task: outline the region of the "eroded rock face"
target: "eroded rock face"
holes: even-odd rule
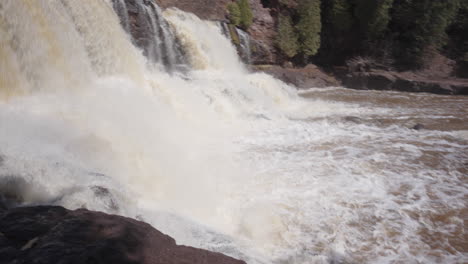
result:
[[[420,92],[451,95],[468,95],[468,79],[459,79],[451,77],[451,68],[445,64],[439,65],[417,72],[398,72],[377,63],[371,60],[363,58],[358,58],[353,60],[348,61],[347,66],[342,68],[336,68],[335,72],[342,82],[345,87],[356,89],[385,90],[389,90],[411,92]]]
[[[39,206],[35,207],[21,207],[0,211],[0,263],[31,264],[51,264],[55,263],[68,264],[96,264],[100,263],[127,264],[154,264],[158,263],[171,264],[179,263],[216,264],[239,264],[246,263],[221,254],[185,246],[178,246],[172,238],[158,231],[148,224],[129,218],[81,209],[72,211],[56,206]]]
[[[273,64],[277,63],[278,55],[275,46],[275,40],[276,34],[275,25],[275,21],[271,14],[275,12],[271,8],[265,7],[260,0],[250,0],[250,5],[252,9],[254,19],[252,24],[248,31],[250,34],[253,42],[252,47],[252,64]],[[272,0],[271,6],[275,6]]]
[[[468,81],[465,79],[432,79],[413,73],[408,72],[404,73],[400,73],[391,71],[375,70],[371,70],[366,72],[351,72],[342,77],[343,85],[346,87],[356,89],[385,90],[389,90],[411,92],[420,92],[451,95],[468,95]]]
[[[275,27],[275,21],[272,15],[272,9],[264,7],[261,0],[250,0],[250,4],[253,14],[253,23],[248,31],[251,37],[251,64],[276,64],[278,57],[274,42],[276,34]],[[229,22],[227,8],[227,5],[234,0],[155,0],[156,3],[163,8],[175,7],[187,12],[193,13],[202,19]]]
[[[257,70],[267,73],[283,81],[288,84],[291,84],[295,86],[300,89],[317,88],[329,87],[334,86],[339,86],[340,84],[335,78],[327,74],[315,65],[310,64],[303,68],[287,68],[279,66],[267,65],[269,66],[258,66]]]
[[[184,69],[187,62],[181,44],[169,28],[169,24],[166,22],[161,13],[161,9],[151,0],[112,0],[113,6],[120,19],[121,25],[130,36],[134,44],[141,49],[150,62],[162,64],[170,72]]]

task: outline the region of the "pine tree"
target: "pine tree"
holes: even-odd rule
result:
[[[239,6],[236,2],[232,2],[228,4],[227,8],[228,8],[230,23],[236,26],[238,26],[240,25],[241,17],[241,13],[239,7]]]
[[[298,38],[296,33],[292,24],[291,17],[287,16],[279,15],[278,33],[276,41],[278,46],[285,55],[290,58],[294,57],[298,53],[299,49]]]
[[[248,29],[251,25],[253,21],[253,16],[252,11],[249,4],[248,0],[239,0],[238,5],[239,5],[240,13],[240,25],[244,30]]]
[[[358,21],[360,30],[363,36],[367,40],[373,40],[378,38],[384,33],[387,28],[388,24],[390,20],[390,16],[389,12],[393,4],[393,0],[355,0],[355,8],[354,12],[356,17]]]
[[[424,0],[414,0],[410,1],[404,0],[395,0],[392,21],[393,32],[399,33],[397,40],[398,44],[396,48],[396,56],[404,62],[407,66],[416,67],[422,66],[424,57],[428,48],[437,49],[446,43],[447,37],[445,31],[454,18],[460,6],[460,0],[448,0],[444,1]]]
[[[456,71],[459,77],[468,78],[468,0],[461,0],[461,6],[456,17],[454,21],[447,32],[450,40],[450,43],[446,51],[451,57],[457,61],[457,67]]]
[[[306,57],[310,56],[315,55],[320,47],[321,18],[320,0],[300,0],[298,7],[299,20],[296,27],[298,31],[300,45],[301,51]]]
[[[353,25],[354,21],[353,16],[353,11],[352,6],[349,0],[326,0],[324,4],[329,6],[328,11],[327,17],[328,17],[335,31],[346,31],[350,29]]]

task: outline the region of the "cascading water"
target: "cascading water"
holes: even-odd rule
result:
[[[151,1],[139,0],[112,0],[113,6],[121,21],[123,27],[133,38],[134,42],[137,46],[142,47],[146,56],[152,63],[156,63],[162,65],[168,71],[184,70],[186,62],[183,55],[182,49],[169,27],[167,23],[162,17],[162,11],[156,4]],[[133,17],[136,23],[130,24],[130,17]]]
[[[135,0],[152,31],[155,43],[167,45],[161,34],[172,33],[182,45],[190,70],[172,75],[164,69],[149,66],[143,54],[150,54],[135,47],[125,29],[125,14],[132,14],[131,1],[1,0],[0,9],[0,192],[17,190],[23,204],[57,204],[72,208],[83,207],[140,218],[172,236],[180,243],[214,250],[255,263],[462,263],[467,260],[465,234],[468,156],[466,119],[468,107],[465,98],[349,91],[338,88],[313,90],[299,96],[294,89],[265,74],[248,73],[229,40],[223,36],[219,26],[175,9],[164,10],[163,15],[143,2]],[[422,120],[435,128],[423,131],[408,129],[406,122]],[[438,123],[445,122],[442,129],[436,129]]]
[[[242,52],[240,53],[244,54],[246,62],[246,63],[250,64],[252,60],[251,59],[251,42],[249,34],[240,29],[236,29],[238,35],[240,40],[240,45],[242,49]]]
[[[250,64],[251,64],[252,60],[251,59],[251,42],[250,35],[246,32],[223,21],[219,22],[219,24],[222,34],[232,41],[236,46],[239,52],[240,57],[242,58],[245,63]],[[233,33],[235,36],[236,40],[233,40]]]
[[[114,0],[113,3],[114,10],[116,10],[116,12],[120,18],[120,19],[122,26],[125,30],[125,31],[130,33],[130,23],[128,11],[126,4],[127,5],[125,0]]]

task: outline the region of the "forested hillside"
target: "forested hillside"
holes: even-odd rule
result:
[[[401,70],[416,69],[423,67],[438,53],[457,60],[460,67],[466,66],[468,58],[468,0],[449,0],[445,1],[423,0],[284,0],[273,1],[261,1],[278,13],[276,44],[283,57],[291,60],[297,64],[304,64],[308,62],[313,62],[325,65],[339,65],[344,63],[347,59],[358,56],[371,57],[386,65],[393,66]]]

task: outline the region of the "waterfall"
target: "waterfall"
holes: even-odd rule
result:
[[[55,204],[72,209],[85,208],[141,219],[176,239],[177,243],[221,252],[253,264],[276,263],[410,263],[416,260],[422,263],[465,263],[464,215],[466,211],[466,161],[468,157],[466,135],[466,99],[422,94],[412,95],[390,92],[353,91],[337,88],[308,90],[300,96],[294,88],[266,74],[248,72],[229,36],[232,30],[239,39],[237,47],[249,54],[249,38],[244,32],[173,8],[162,10],[151,0],[0,0],[0,191],[12,182],[23,185],[18,194],[24,204]],[[413,119],[424,123],[427,118],[445,129],[461,126],[465,131],[414,130],[400,125]],[[108,194],[104,197],[95,191],[105,189]]]
[[[164,16],[174,29],[177,36],[186,50],[187,55],[191,63],[192,67],[199,70],[204,69],[210,69],[227,70],[235,72],[244,72],[245,68],[238,56],[234,46],[225,36],[221,34],[221,30],[216,22],[204,21],[192,14],[183,12],[175,8],[171,8],[164,11]]]
[[[122,26],[131,37],[133,42],[144,50],[144,53],[151,62],[162,65],[167,70],[171,72],[185,69],[186,63],[182,49],[169,26],[162,16],[162,10],[153,1],[135,0],[112,0],[113,7],[120,18]],[[130,17],[136,21],[136,23],[129,23]]]
[[[237,147],[231,139],[246,133],[252,120],[283,119],[287,111],[293,112],[298,105],[291,103],[299,99],[294,89],[266,74],[248,74],[231,42],[223,35],[215,22],[204,21],[193,15],[174,9],[162,11],[154,3],[136,0],[120,1],[99,0],[83,2],[71,0],[39,1],[33,0],[1,0],[0,8],[0,155],[4,161],[0,166],[0,181],[14,177],[21,178],[28,186],[24,202],[57,204],[72,208],[84,207],[134,217],[141,214],[145,220],[175,237],[178,242],[219,251],[248,260],[263,258],[230,234],[236,235],[238,218],[234,212],[225,211],[230,202],[233,186],[241,184],[243,175],[249,175],[232,159]],[[113,197],[104,199],[97,197],[93,189],[107,188]],[[178,72],[179,65],[186,65],[187,70]],[[152,67],[156,63],[165,67]]]
[[[252,51],[250,45],[250,35],[246,32],[240,29],[236,29],[237,31],[237,35],[239,35],[240,41],[240,45],[242,49],[242,53],[245,58],[245,61],[249,64],[253,63],[252,62]]]
[[[127,6],[126,5],[126,1],[124,0],[114,0],[113,3],[114,11],[115,9],[117,13],[120,18],[121,23],[126,32],[130,33],[130,24]]]
[[[234,26],[223,21],[219,21],[219,26],[223,35],[229,39],[236,47],[238,51],[239,55],[246,64],[252,64],[251,55],[252,51],[251,50],[251,42],[250,35],[246,32]]]
[[[251,42],[249,34],[244,31],[240,29],[236,28],[236,30],[240,40],[240,46],[242,50],[241,54],[245,57],[245,59],[246,63],[251,64]]]

